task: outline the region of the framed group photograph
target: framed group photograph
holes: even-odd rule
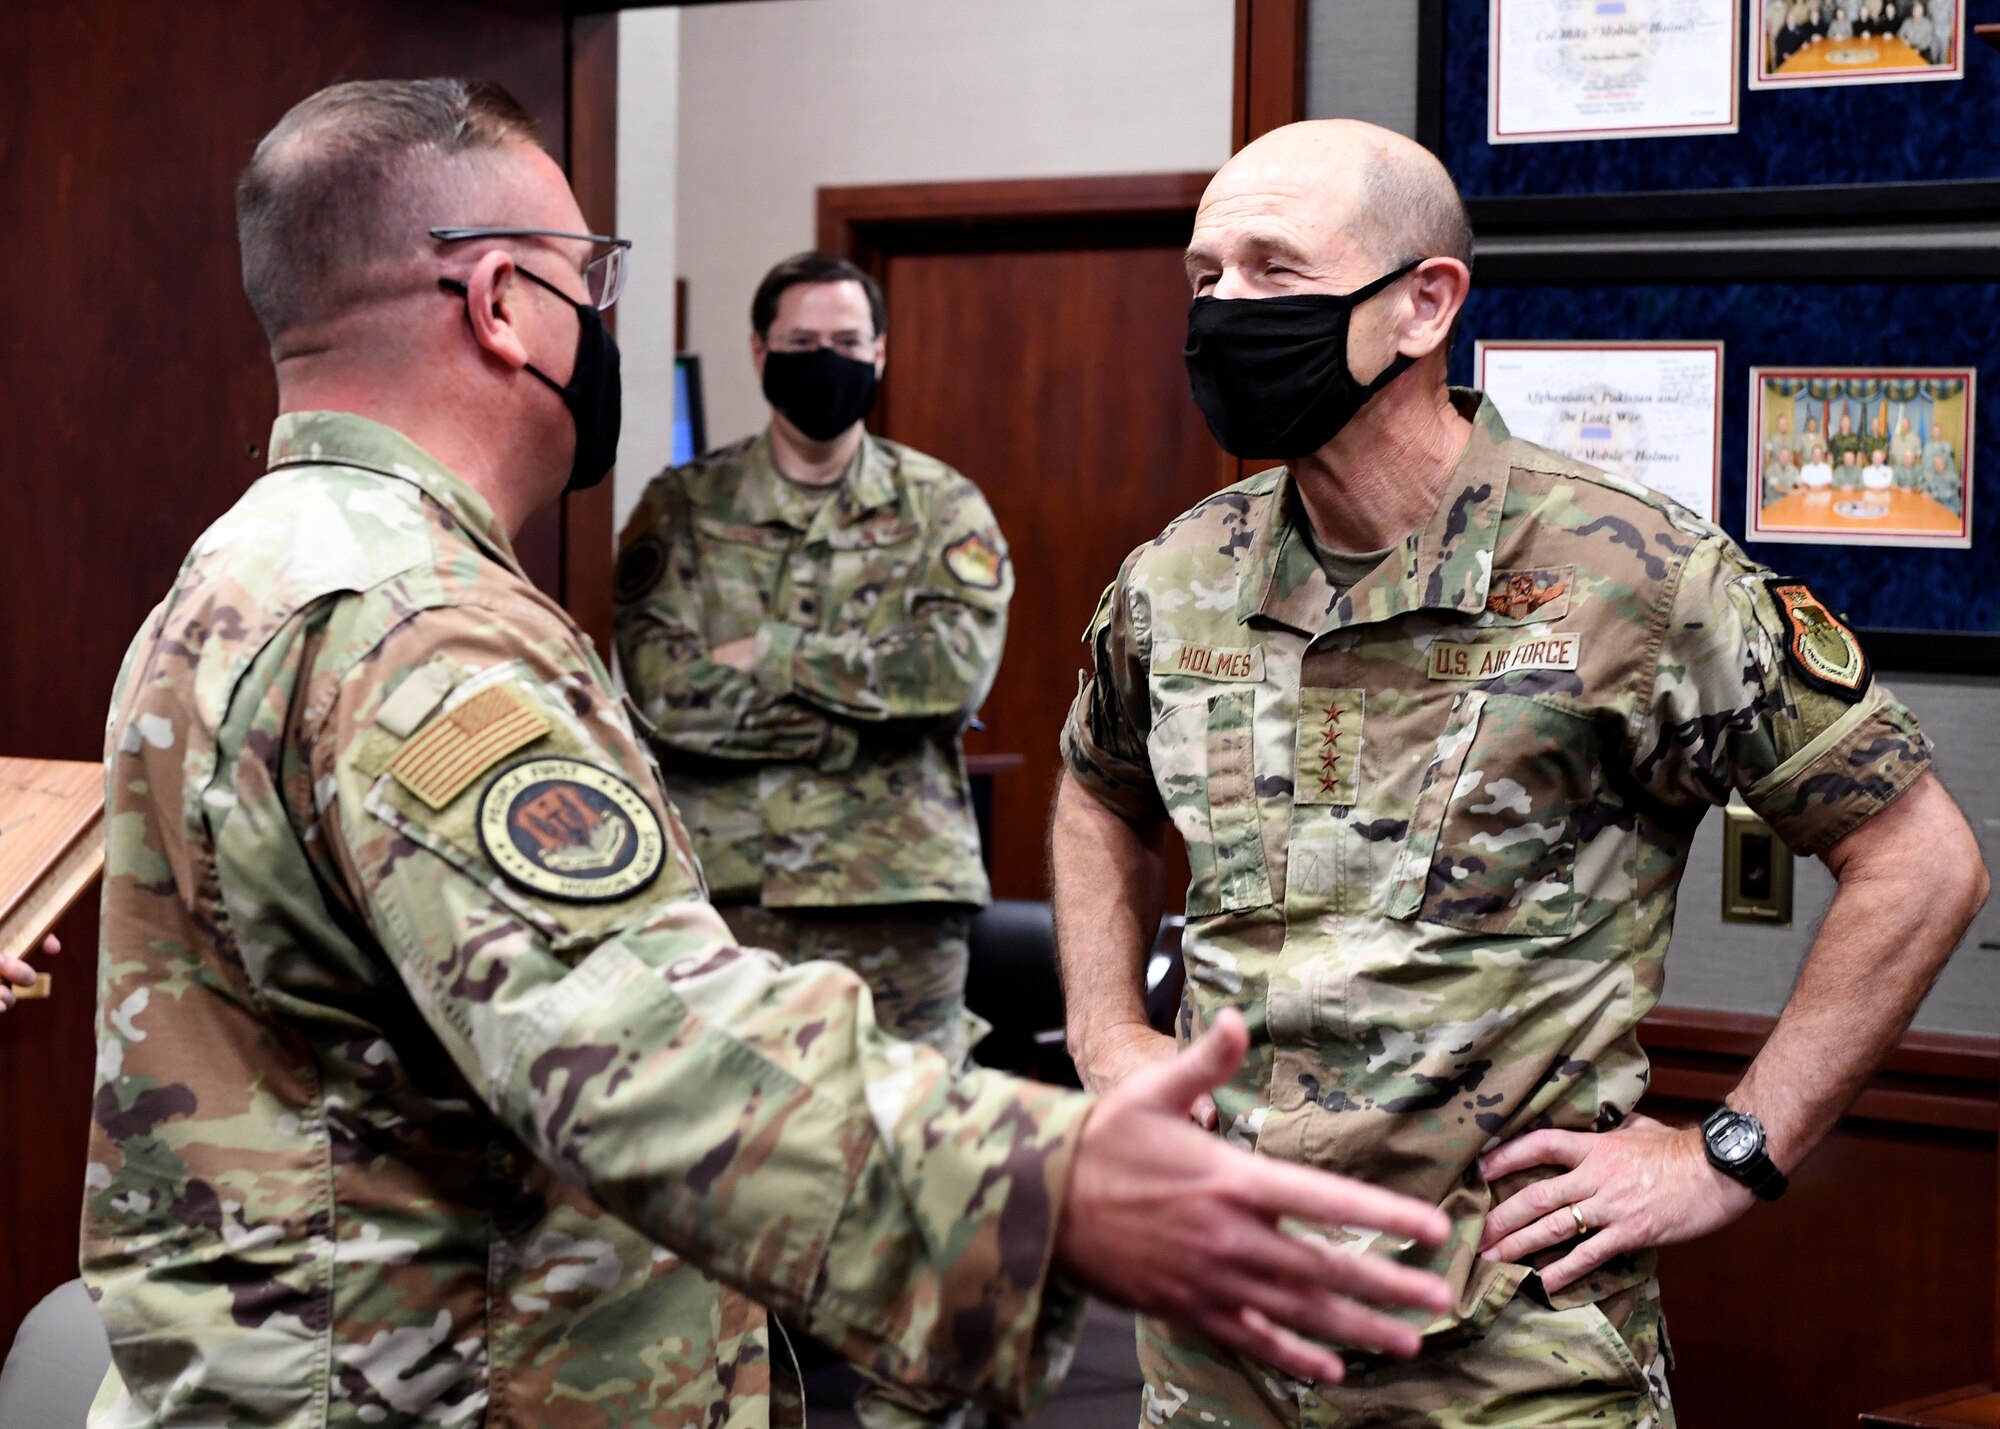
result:
[[[1514,434],[1662,493],[1706,520],[1718,520],[1722,445],[1723,346],[1722,342],[1481,340],[1474,349],[1475,385],[1486,393]]]
[[[1961,79],[1964,73],[1964,14],[1960,0],[1754,0],[1751,22],[1749,82],[1753,90]]]
[[[1972,539],[1973,453],[1976,372],[1969,368],[1751,368],[1745,534],[1751,539],[1870,546],[1970,547]]]
[[[1492,0],[1490,11],[1488,143],[1501,144],[1729,133],[1737,131],[1740,0]]]

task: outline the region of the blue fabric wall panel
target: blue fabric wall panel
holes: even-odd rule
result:
[[[1971,22],[1985,17],[1976,8],[1967,20],[1964,77],[1959,80],[1752,91],[1740,72],[1740,133],[1727,135],[1489,146],[1487,136],[1489,0],[1445,0],[1444,160],[1467,197],[1601,193],[2000,178],[2000,147],[1987,141],[2000,122],[2000,55],[1971,35]],[[1761,0],[1745,0],[1761,14]]]
[[[1757,366],[1979,366],[1984,355],[2000,349],[2000,289],[1976,284],[1733,284],[1481,288],[1476,285],[1461,320],[1452,356],[1453,381],[1470,383],[1475,340],[1722,340],[1725,344],[1720,524],[1740,540],[1744,535],[1750,367]],[[2000,630],[2000,448],[1982,449],[1987,441],[2000,441],[2000,384],[1981,375],[1973,424],[1973,546],[1965,550],[1758,542],[1746,546],[1755,558],[1810,583],[1821,597],[1860,626],[1952,631]]]

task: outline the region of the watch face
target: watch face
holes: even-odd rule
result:
[[[1759,1139],[1752,1125],[1745,1118],[1733,1117],[1717,1125],[1709,1135],[1709,1144],[1718,1158],[1732,1165],[1746,1161],[1756,1153]]]

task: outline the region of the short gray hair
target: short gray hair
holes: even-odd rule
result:
[[[491,82],[438,78],[406,81],[354,81],[326,87],[293,107],[261,141],[237,185],[238,233],[245,290],[270,340],[303,323],[328,319],[364,292],[368,269],[418,254],[433,224],[475,221],[468,214],[428,212],[445,162],[514,142],[538,143],[535,121],[505,88]]]
[[[1411,260],[1438,257],[1453,258],[1470,266],[1473,259],[1473,233],[1466,207],[1448,171],[1431,155],[1386,154],[1378,150],[1368,157],[1364,171],[1362,200],[1354,223],[1355,235],[1387,269]]]

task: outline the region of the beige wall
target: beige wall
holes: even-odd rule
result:
[[[718,444],[760,426],[767,416],[747,356],[749,298],[768,265],[814,240],[816,190],[820,185],[1213,169],[1229,154],[1233,0],[759,0],[747,3],[625,13],[620,29],[620,226],[637,241],[635,277],[618,330],[626,361],[628,427],[619,490],[621,516],[667,452],[664,396],[672,346],[670,273],[658,266],[666,253],[689,284],[689,347],[703,357],[709,439]],[[677,112],[669,116],[659,96],[667,76],[678,74]],[[654,302],[634,302],[644,285]]]
[[[634,239],[632,276],[615,310],[624,392],[624,413],[614,497],[615,528],[620,530],[650,476],[665,464],[671,452],[672,388],[676,222],[673,156],[677,146],[681,9],[664,8],[628,11],[619,16],[617,214],[619,232]]]

